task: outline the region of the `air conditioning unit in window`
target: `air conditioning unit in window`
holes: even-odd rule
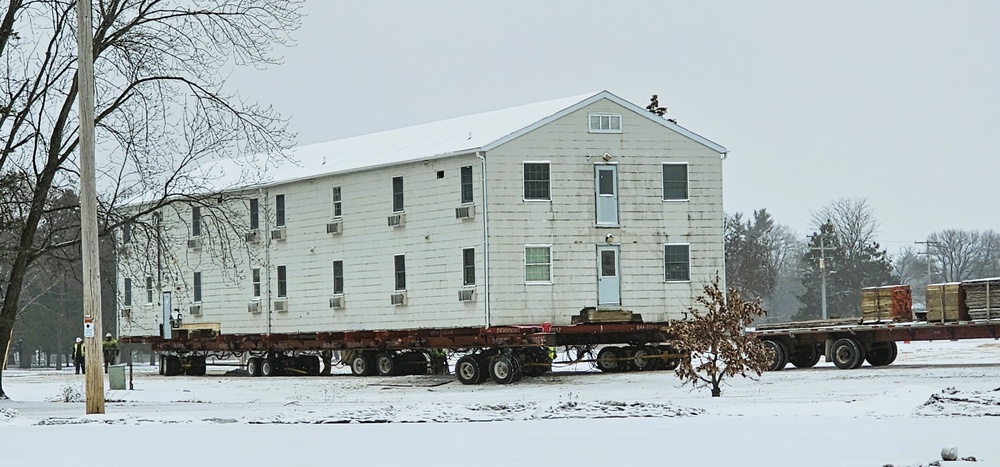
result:
[[[469,206],[464,206],[456,208],[456,219],[473,219],[475,215],[475,208],[474,204]]]
[[[200,305],[191,305],[189,309],[189,314],[192,315],[198,316],[202,314],[202,306]]]
[[[127,320],[131,318],[131,307],[123,307],[121,310],[121,318]]]
[[[287,305],[287,301],[285,300],[277,300],[275,301],[274,302],[274,311],[277,312],[287,312],[288,310]]]
[[[286,239],[286,227],[278,227],[270,231],[270,235],[272,240],[278,240],[282,241]]]
[[[202,242],[200,237],[193,237],[188,240],[188,241],[187,245],[189,249],[199,250],[202,246]]]
[[[403,213],[400,213],[388,216],[388,226],[393,227],[402,227],[405,223],[405,218]]]
[[[248,232],[245,234],[245,241],[248,243],[258,243],[259,241],[259,231],[257,230],[253,230]]]
[[[403,306],[407,304],[407,298],[405,292],[398,292],[392,294],[390,298],[391,298],[391,304],[395,306]]]
[[[256,301],[252,301],[248,303],[248,312],[257,314],[261,313],[261,309],[260,302]]]
[[[471,302],[476,300],[476,289],[460,289],[458,293],[460,302]]]
[[[334,221],[326,224],[326,232],[329,234],[342,234],[342,221]]]
[[[337,309],[341,309],[345,308],[345,297],[341,295],[342,296],[334,296],[329,299],[329,304],[330,308]]]

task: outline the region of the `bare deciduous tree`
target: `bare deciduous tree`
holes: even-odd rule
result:
[[[273,109],[248,102],[224,88],[225,78],[232,66],[249,65],[260,67],[280,62],[272,48],[291,43],[287,34],[299,25],[301,0],[99,0],[94,2],[95,123],[97,127],[99,210],[103,213],[99,229],[104,236],[127,222],[143,221],[173,203],[202,204],[210,211],[224,202],[211,203],[225,187],[215,174],[196,170],[207,161],[247,154],[283,154],[293,140],[280,116]],[[55,239],[43,234],[52,191],[75,186],[79,178],[76,154],[78,146],[75,3],[58,0],[9,0],[0,20],[0,164],[0,174],[15,178],[19,196],[8,226],[11,239],[3,283],[3,304],[0,310],[0,348],[6,348],[18,309],[21,292],[29,266],[41,257],[79,244],[76,238]],[[123,214],[118,208],[124,203],[140,206]],[[6,398],[0,378],[0,398]],[[234,178],[231,186],[242,184]]]
[[[765,314],[758,300],[747,302],[735,288],[729,288],[727,293],[720,289],[720,278],[717,274],[713,282],[704,286],[704,295],[698,297],[697,302],[704,306],[705,311],[690,307],[691,320],[671,324],[670,331],[674,338],[673,344],[684,353],[688,354],[690,358],[682,358],[676,373],[681,380],[695,387],[710,387],[713,397],[721,397],[721,386],[726,378],[738,376],[754,378],[761,375],[769,357],[761,341],[744,333],[744,329],[756,318]]]

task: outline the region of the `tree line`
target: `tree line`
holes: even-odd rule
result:
[[[866,287],[901,284],[912,286],[915,310],[923,307],[926,284],[1000,276],[1000,232],[948,229],[931,233],[925,242],[908,246],[891,255],[876,240],[880,224],[864,198],[845,198],[833,201],[812,214],[809,234],[799,237],[789,228],[776,222],[766,209],[755,210],[749,217],[740,212],[725,217],[726,284],[751,298],[760,298],[769,315],[764,320],[773,322],[820,319],[822,311],[822,287],[825,275],[827,311],[828,317],[861,317],[860,290]]]

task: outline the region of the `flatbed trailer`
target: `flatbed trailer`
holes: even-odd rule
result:
[[[551,349],[558,347],[575,348],[577,362],[596,351],[596,356],[593,360],[601,371],[642,371],[676,368],[680,356],[667,344],[670,339],[667,323],[608,322],[565,325],[537,325],[461,328],[271,334],[226,334],[213,327],[172,328],[171,337],[147,336],[123,337],[122,342],[128,344],[147,344],[160,355],[160,370],[163,375],[205,375],[207,357],[225,358],[238,357],[245,360],[248,372],[254,376],[319,374],[321,360],[329,366],[333,352],[338,352],[342,362],[350,366],[352,373],[358,376],[412,374],[422,374],[447,364],[447,353],[463,354],[455,363],[455,374],[462,384],[477,384],[489,377],[499,384],[515,382],[524,375],[537,376],[550,370],[554,356]]]
[[[952,341],[968,339],[1000,338],[1000,319],[941,322],[915,321],[897,322],[865,322],[859,318],[780,323],[762,325],[746,329],[747,333],[760,339],[770,351],[771,359],[768,366],[769,371],[781,370],[789,363],[799,368],[813,367],[823,356],[841,369],[856,369],[866,361],[873,366],[885,366],[895,361],[897,354],[897,341]]]

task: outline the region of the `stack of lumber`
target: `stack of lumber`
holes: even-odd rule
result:
[[[892,285],[888,286],[865,288],[861,292],[861,308],[864,322],[881,322],[886,321],[903,322],[912,320],[912,296],[910,287],[906,285]]]
[[[962,284],[965,294],[965,303],[968,309],[969,317],[973,319],[1000,319],[1000,278],[992,278],[990,279],[985,279],[965,281]]]
[[[968,311],[966,307],[964,290],[961,283],[954,282],[950,283],[928,284],[926,290],[926,307],[927,313],[926,318],[928,322],[935,322],[964,321],[969,319]]]

